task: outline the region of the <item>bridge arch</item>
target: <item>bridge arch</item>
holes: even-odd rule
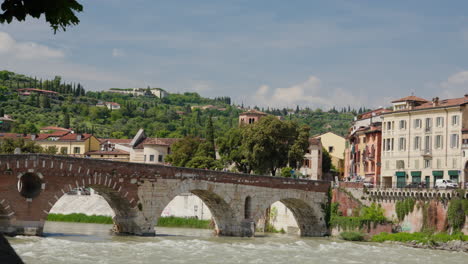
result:
[[[139,230],[139,226],[135,221],[137,217],[138,201],[133,201],[125,198],[123,194],[112,188],[102,184],[84,184],[80,185],[74,185],[77,189],[91,188],[100,196],[104,198],[104,199],[115,214],[113,218],[114,225],[112,229],[113,232],[121,234],[131,234],[135,233],[135,230]],[[49,198],[43,209],[44,215],[44,221],[53,207],[61,198],[74,189],[71,184],[66,184],[49,195]]]
[[[210,211],[215,224],[215,231],[217,235],[232,236],[238,235],[236,231],[237,222],[236,224],[237,217],[232,208],[226,200],[227,199],[216,192],[207,188],[200,188],[200,186],[193,186],[191,189],[188,184],[181,187],[174,190],[164,198],[160,199],[160,205],[156,210],[155,218],[156,224],[163,211],[174,198],[185,193],[190,193],[195,195],[202,200],[203,203],[207,206]]]
[[[291,211],[298,226],[300,234],[300,236],[323,236],[327,234],[327,230],[325,226],[325,222],[324,215],[321,209],[315,208],[308,203],[306,198],[305,200],[301,197],[289,197],[285,196],[287,197],[274,198],[263,204],[259,205],[260,210],[256,211],[255,219],[255,223],[260,222],[268,208],[270,208],[272,204],[279,201],[287,207]]]

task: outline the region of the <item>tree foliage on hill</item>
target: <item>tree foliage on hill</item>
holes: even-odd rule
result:
[[[308,141],[309,135],[309,128],[305,126],[300,127],[296,122],[286,121],[282,121],[272,116],[268,116],[253,124],[244,126],[239,129],[234,129],[218,140],[219,149],[220,153],[225,161],[234,163],[239,171],[249,173],[252,171],[259,174],[267,174],[276,175],[277,169],[282,168],[288,165],[294,168],[301,167],[303,157],[309,145]]]
[[[80,21],[76,15],[77,12],[82,12],[83,6],[75,0],[4,0],[1,6],[3,13],[0,13],[0,23],[10,23],[15,19],[19,21],[25,21],[26,17],[30,16],[34,18],[40,18],[43,14],[46,20],[55,32],[61,29],[65,31],[68,26],[77,25]]]
[[[212,155],[212,151],[210,143],[197,137],[191,136],[187,136],[172,145],[172,153],[166,156],[166,161],[170,163],[174,166],[195,168],[208,169],[220,169],[223,167],[220,161],[216,160]]]

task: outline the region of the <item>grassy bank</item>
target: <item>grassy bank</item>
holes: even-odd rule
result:
[[[209,220],[201,220],[193,218],[188,218],[176,217],[170,216],[172,217],[159,217],[157,226],[164,227],[176,227],[189,228],[210,229],[212,228],[210,224],[212,222]]]
[[[69,222],[88,223],[108,224],[112,224],[113,222],[111,217],[107,216],[95,215],[89,216],[84,214],[78,213],[75,213],[71,214],[48,214],[47,221]]]
[[[438,234],[415,232],[417,233],[407,233],[403,232],[399,233],[394,233],[392,234],[383,232],[379,234],[372,237],[371,241],[376,242],[392,241],[405,242],[409,242],[416,241],[417,243],[430,244],[437,242],[446,242],[454,240],[468,241],[468,236],[461,233],[456,233],[451,235],[446,233],[436,233]]]
[[[107,216],[94,215],[90,216],[84,214],[78,213],[71,214],[49,214],[47,220],[48,221],[70,222],[87,223],[112,224],[113,222],[111,217]],[[166,227],[175,227],[190,228],[211,229],[210,220],[200,220],[193,218],[171,217],[159,217],[157,226]]]

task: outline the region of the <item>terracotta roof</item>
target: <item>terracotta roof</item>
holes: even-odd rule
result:
[[[312,145],[319,145],[317,144],[321,143],[321,139],[319,138],[309,138],[309,144]]]
[[[179,138],[147,138],[143,141],[143,145],[162,145],[169,146],[180,140]]]
[[[121,150],[117,150],[116,148],[116,150],[108,151],[90,151],[85,153],[85,155],[129,155],[129,152]]]
[[[102,138],[98,140],[102,143],[100,144],[102,144],[106,142],[108,142],[116,144],[127,144],[131,143],[132,139],[116,139],[110,138],[102,139]]]
[[[268,115],[265,113],[254,109],[250,109],[252,110],[249,110],[240,114],[241,115]]]
[[[40,128],[40,130],[47,130],[62,131],[71,131],[71,130],[66,128],[54,126],[48,126],[46,127]]]
[[[80,135],[80,134],[67,134],[67,135],[61,137],[57,140],[60,141],[82,141],[86,140],[92,136],[94,136],[91,134],[82,134],[81,133],[81,139],[79,140],[77,138],[78,135]]]
[[[12,138],[12,139],[16,138],[31,139],[31,135],[29,134],[24,135],[26,134],[24,134],[12,133],[0,133],[0,139],[5,138]]]
[[[402,102],[409,101],[425,102],[429,102],[427,100],[416,96],[406,96],[408,97],[401,98],[397,100],[392,101],[392,103]]]
[[[424,109],[433,108],[444,107],[448,107],[462,105],[468,103],[468,97],[463,97],[459,98],[449,99],[439,100],[439,101],[437,105],[434,105],[433,102],[428,102],[418,106],[414,107],[413,110]]]
[[[370,118],[374,116],[378,116],[385,112],[389,112],[392,111],[384,108],[379,108],[377,109],[361,114],[359,119],[365,119]],[[374,114],[376,115],[373,115]]]

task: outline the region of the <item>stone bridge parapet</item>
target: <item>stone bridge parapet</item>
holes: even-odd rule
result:
[[[212,212],[216,225],[216,232],[221,235],[238,236],[252,236],[256,225],[264,215],[266,209],[274,202],[281,201],[292,211],[304,236],[321,236],[328,233],[324,218],[323,205],[328,202],[329,182],[304,180],[278,177],[263,176],[158,165],[153,165],[62,156],[35,154],[22,154],[18,155],[0,155],[0,231],[15,234],[41,235],[44,223],[51,208],[62,195],[76,188],[92,187],[107,201],[115,213],[113,230],[117,233],[140,235],[154,235],[154,227],[163,210],[172,199],[178,195],[189,192],[199,196]]]

